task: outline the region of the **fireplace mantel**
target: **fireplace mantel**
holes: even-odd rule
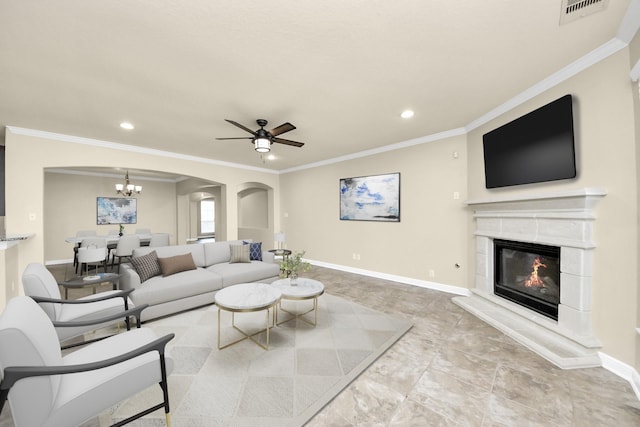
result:
[[[548,201],[553,208],[574,209],[585,208],[592,209],[600,198],[607,194],[606,190],[601,188],[586,188],[557,192],[536,194],[510,195],[496,195],[482,199],[465,201],[468,206],[489,205],[493,205],[507,207],[507,204],[512,204],[520,206],[524,208],[526,204],[534,203],[540,209],[540,202]]]
[[[453,298],[456,303],[564,369],[600,365],[597,349],[602,345],[592,332],[592,269],[595,243],[593,230],[596,218],[594,210],[599,200],[608,193],[603,188],[585,188],[551,193],[515,195],[495,195],[482,199],[466,201],[467,205],[474,209],[476,245],[476,281],[471,296]],[[559,246],[561,253],[561,273],[560,302],[557,322],[495,295],[493,291],[494,278],[493,263],[493,239],[500,239]]]

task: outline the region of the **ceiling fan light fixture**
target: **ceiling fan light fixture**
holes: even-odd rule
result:
[[[256,151],[260,153],[266,153],[270,151],[270,140],[266,138],[256,138],[254,139],[255,151]]]

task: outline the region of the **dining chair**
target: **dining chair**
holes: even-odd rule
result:
[[[140,247],[140,238],[136,235],[123,235],[119,240],[116,247],[113,258],[114,258],[113,264],[115,263],[117,257],[117,270],[119,274],[120,269],[120,265],[123,258],[132,258],[133,250]]]
[[[170,426],[169,395],[167,377],[173,371],[174,361],[165,346],[175,334],[158,337],[152,329],[144,328],[128,331],[85,346],[63,356],[54,327],[44,311],[28,296],[18,296],[9,300],[0,318],[0,361],[1,376],[0,389],[0,413],[8,399],[13,423],[17,427],[31,427],[76,426],[94,418],[120,402],[158,384],[162,391],[162,401],[124,420],[114,420],[116,425],[123,425],[159,409],[164,409],[166,422]]]
[[[165,246],[169,246],[170,244],[170,237],[169,233],[153,233],[150,240],[149,245],[151,247]]]
[[[88,273],[90,267],[94,266],[97,274],[99,266],[102,266],[105,273],[107,272],[107,262],[108,250],[106,246],[104,247],[80,247],[78,250],[78,260],[81,267],[81,275]]]
[[[137,327],[140,327],[140,313],[147,305],[135,306],[129,298],[130,291],[115,290],[102,292],[96,295],[91,295],[73,300],[62,299],[57,281],[51,272],[42,263],[29,263],[22,274],[22,281],[24,294],[36,300],[53,323],[61,343],[85,334],[117,323],[124,320],[128,331],[130,327],[129,317],[137,318]]]
[[[76,237],[83,237],[96,236],[96,233],[97,234],[95,230],[80,230],[76,232]],[[73,266],[77,269],[78,264],[77,255],[78,247],[79,249],[80,245],[79,243],[74,246],[73,251],[74,249],[74,257]]]
[[[103,237],[93,236],[83,238],[78,249],[78,255],[81,248],[105,248],[105,254],[104,259],[105,271],[106,273],[106,267],[107,257],[106,248],[107,244],[106,242],[106,238]],[[76,266],[76,274],[80,274],[84,271],[85,267],[81,261],[79,261]],[[85,252],[85,256],[88,256],[89,253]],[[90,261],[95,264],[95,261]]]

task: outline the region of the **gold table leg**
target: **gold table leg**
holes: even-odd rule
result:
[[[232,345],[248,339],[252,341],[264,349],[268,351],[270,340],[270,329],[276,326],[276,316],[277,308],[275,302],[274,305],[266,308],[266,325],[265,329],[260,330],[252,334],[250,334],[235,325],[235,311],[225,310],[226,311],[230,311],[232,316],[232,327],[241,333],[243,337],[230,343],[221,346],[221,310],[218,306],[218,332],[217,345],[219,350],[226,348]],[[255,339],[253,337],[263,332],[266,332],[266,345],[264,345]],[[269,323],[269,312],[272,307],[274,311],[272,318],[273,320],[271,326]]]

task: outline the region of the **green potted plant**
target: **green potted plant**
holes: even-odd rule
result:
[[[125,225],[121,224],[119,226],[119,236],[123,236],[124,232],[124,226]]]
[[[298,274],[307,271],[311,268],[311,264],[303,260],[303,256],[305,255],[305,251],[296,251],[288,256],[284,256],[280,264],[281,276],[290,278],[291,282],[293,286],[297,285]]]

